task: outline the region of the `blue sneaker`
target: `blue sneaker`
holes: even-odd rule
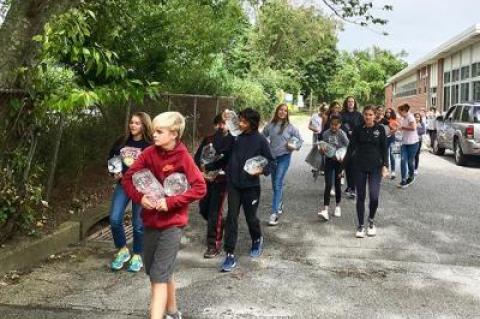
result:
[[[120,249],[115,256],[115,257],[111,264],[111,269],[114,270],[118,270],[122,269],[124,265],[130,258],[131,257],[129,252],[128,249]]]
[[[252,245],[250,255],[252,257],[258,257],[262,255],[263,251],[264,241],[263,236],[258,239],[254,241],[252,241]]]
[[[143,266],[143,262],[141,256],[137,254],[134,254],[130,260],[128,270],[130,272],[139,272]]]
[[[227,255],[221,267],[221,271],[224,272],[231,272],[236,266],[235,256],[232,254],[227,254]]]

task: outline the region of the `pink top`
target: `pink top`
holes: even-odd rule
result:
[[[419,137],[416,129],[415,129],[411,131],[409,130],[402,130],[402,143],[406,145],[411,145],[419,142]],[[408,112],[406,116],[402,119],[401,123],[401,127],[407,127],[412,124],[416,122],[413,114],[409,112]]]

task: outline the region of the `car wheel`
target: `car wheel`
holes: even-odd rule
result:
[[[454,155],[456,164],[460,166],[464,166],[466,163],[466,158],[462,151],[460,143],[459,144],[458,140],[455,140],[454,143]]]
[[[440,147],[439,144],[438,140],[436,136],[436,134],[433,138],[433,143],[432,141],[433,147],[433,153],[437,155],[444,155],[445,151],[445,148]]]

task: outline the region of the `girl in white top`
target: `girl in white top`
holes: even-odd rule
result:
[[[398,186],[400,188],[405,188],[414,183],[415,179],[414,174],[414,164],[415,158],[419,145],[419,137],[417,131],[417,126],[415,118],[413,114],[409,112],[410,108],[409,103],[404,103],[397,108],[402,117],[401,124],[402,136],[401,159],[401,172],[402,180]]]

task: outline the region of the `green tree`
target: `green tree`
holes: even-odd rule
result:
[[[398,54],[375,47],[373,48],[361,51],[355,51],[352,53],[343,52],[339,57],[339,62],[340,67],[337,73],[333,79],[329,84],[329,91],[332,96],[336,98],[343,98],[348,95],[354,95],[362,105],[369,104],[379,105],[384,104],[384,86],[387,79],[407,66],[407,63],[402,59],[405,55],[404,51]]]

